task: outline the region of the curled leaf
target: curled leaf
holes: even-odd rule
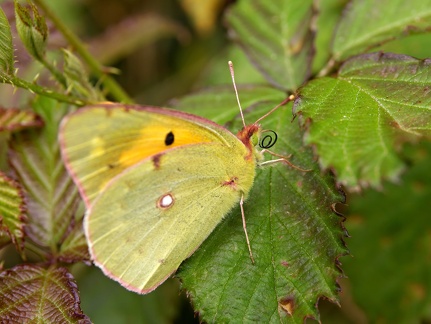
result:
[[[15,0],[15,5],[16,25],[18,33],[28,52],[38,61],[43,61],[45,56],[46,44],[48,36],[48,29],[44,17],[40,15],[36,6],[30,2],[28,7],[24,7]]]
[[[95,88],[90,82],[88,74],[82,63],[77,56],[76,56],[71,52],[63,48],[64,66],[64,76],[65,76],[68,88],[68,92],[72,93],[76,96],[91,101],[102,101],[106,100]]]

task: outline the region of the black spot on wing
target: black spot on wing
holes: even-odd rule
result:
[[[109,163],[107,166],[108,169],[113,169],[117,167],[118,165],[118,163]]]
[[[172,131],[170,132],[166,135],[165,140],[164,142],[166,146],[169,146],[173,144],[175,139],[174,134]]]

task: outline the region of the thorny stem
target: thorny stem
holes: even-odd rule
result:
[[[99,78],[105,87],[116,101],[127,103],[133,103],[133,101],[119,85],[114,79],[105,73],[106,69],[93,57],[84,45],[79,39],[61,20],[46,4],[44,0],[33,0],[45,13],[48,18],[53,22],[56,27],[64,36],[70,44],[87,64],[95,75]]]
[[[38,85],[34,83],[31,83],[22,79],[0,72],[0,82],[10,84],[17,87],[26,89],[33,93],[41,95],[63,102],[69,103],[77,106],[81,106],[93,103],[92,102],[83,100],[84,99],[74,97],[56,92],[52,90]]]

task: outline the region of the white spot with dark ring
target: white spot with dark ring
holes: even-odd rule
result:
[[[159,198],[158,202],[158,206],[161,208],[167,208],[171,207],[174,203],[174,199],[172,195],[170,194],[166,194]]]

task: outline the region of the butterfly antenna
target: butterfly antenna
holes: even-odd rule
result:
[[[246,127],[245,121],[242,108],[240,102],[237,88],[234,75],[234,70],[232,61],[230,61],[228,62],[230,73],[232,78],[233,86],[235,91],[237,102],[239,107],[242,120],[244,128],[245,127]]]
[[[255,121],[255,124],[259,123],[261,120],[265,118],[271,114],[280,107],[295,99],[295,97],[293,94],[291,95],[285,99],[279,104],[272,109],[264,115],[259,118],[259,119]]]

